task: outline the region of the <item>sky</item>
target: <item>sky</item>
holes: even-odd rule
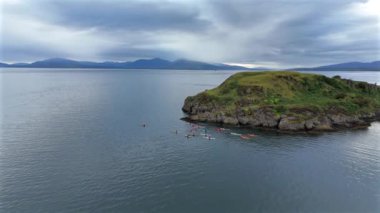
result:
[[[314,66],[352,61],[361,61],[366,62],[380,60],[380,0],[216,0],[0,0],[0,61],[9,63],[18,62],[28,62],[55,57],[60,57],[78,60],[103,61],[130,61],[142,58],[151,58],[158,57],[170,60],[183,58],[208,62],[243,65],[251,67],[295,67]]]

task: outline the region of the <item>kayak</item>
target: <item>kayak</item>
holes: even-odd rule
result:
[[[240,136],[241,138],[246,139],[251,139],[255,137],[257,135],[253,134],[244,134]]]
[[[225,131],[230,129],[222,128],[215,128],[216,131]]]
[[[248,140],[248,139],[252,139],[251,138],[244,135],[241,135],[240,138]]]
[[[205,139],[211,140],[215,140],[217,138],[209,137],[211,138],[207,137],[202,137]]]
[[[229,134],[237,136],[241,136],[242,134],[232,132]]]

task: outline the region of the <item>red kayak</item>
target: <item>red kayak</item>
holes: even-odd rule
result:
[[[243,139],[251,139],[257,135],[254,134],[246,134],[239,136]]]
[[[245,135],[241,135],[240,138],[248,140],[248,139],[252,139],[251,138]]]

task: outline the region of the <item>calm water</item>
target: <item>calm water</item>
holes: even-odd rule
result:
[[[116,70],[39,70],[3,69],[0,73],[1,80],[0,185],[0,212],[167,212],[297,212],[380,212],[380,123],[374,123],[368,130],[335,132],[318,135],[279,135],[275,133],[254,131],[258,136],[250,142],[229,134],[215,132],[213,127],[209,126],[209,131],[216,139],[211,141],[198,137],[187,140],[184,136],[189,129],[189,124],[180,120],[183,115],[181,108],[185,97],[216,86],[233,72],[198,71]],[[326,74],[380,83],[380,72],[334,72]],[[146,122],[146,129],[140,126]],[[172,133],[177,129],[179,134]]]

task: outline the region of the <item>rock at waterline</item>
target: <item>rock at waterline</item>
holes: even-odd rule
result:
[[[331,78],[322,75],[283,71],[275,72],[244,72],[233,75],[216,88],[202,92],[194,96],[187,97],[182,110],[188,114],[188,119],[196,121],[212,122],[252,127],[262,127],[288,131],[308,131],[312,130],[323,131],[344,128],[355,128],[369,126],[371,121],[380,120],[380,87],[374,84],[343,79],[338,76]]]

